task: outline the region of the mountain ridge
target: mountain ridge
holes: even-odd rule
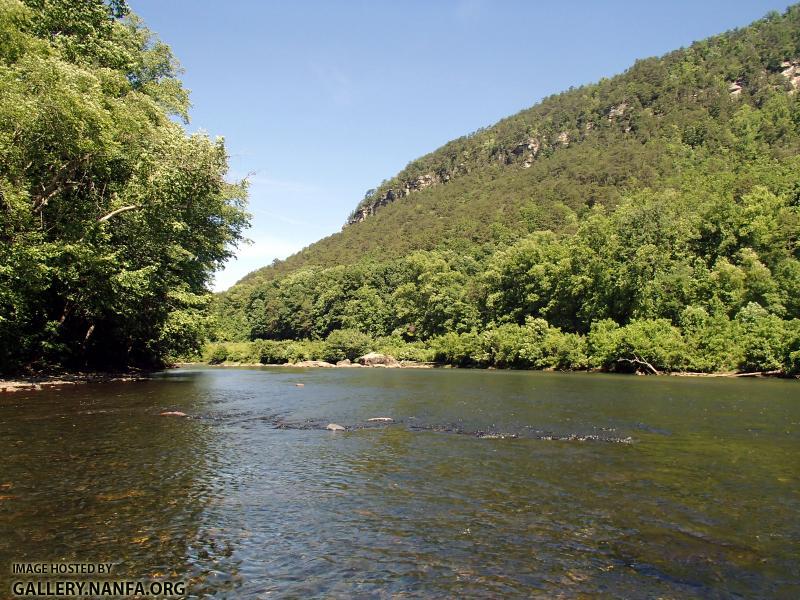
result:
[[[369,191],[348,217],[342,231],[323,238],[284,260],[261,268],[243,277],[237,284],[260,278],[270,270],[281,273],[302,264],[331,265],[317,250],[337,244],[355,252],[359,243],[341,239],[342,235],[358,239],[364,236],[352,233],[356,227],[397,202],[408,202],[426,192],[447,186],[478,171],[492,172],[493,167],[529,170],[538,162],[546,161],[560,151],[582,144],[593,137],[601,143],[611,135],[623,135],[630,142],[645,144],[653,128],[670,126],[669,115],[660,110],[659,102],[664,100],[663,94],[654,94],[647,81],[686,67],[687,61],[697,69],[699,63],[707,68],[690,88],[696,95],[691,102],[679,105],[685,113],[692,107],[702,112],[723,98],[747,103],[768,84],[794,91],[800,81],[800,52],[792,42],[772,47],[763,47],[755,63],[741,62],[736,69],[727,64],[714,64],[714,51],[733,46],[759,28],[768,27],[777,20],[797,21],[797,5],[787,8],[785,15],[772,14],[747,27],[732,30],[657,57],[641,59],[621,74],[546,97],[539,103],[486,127],[451,141],[411,162],[396,175]],[[613,207],[618,194],[609,188],[624,185],[624,175],[610,165],[597,179],[608,179],[588,187],[604,188],[605,196],[594,189],[587,194],[589,207],[599,200]],[[645,168],[634,173],[642,180],[633,183],[633,188],[655,182]],[[623,159],[636,160],[640,152],[623,152]],[[346,260],[347,250],[336,249],[336,260]],[[577,178],[592,177],[584,173],[576,173]],[[659,159],[649,156],[644,159],[655,163]]]

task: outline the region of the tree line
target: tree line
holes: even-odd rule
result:
[[[437,361],[466,366],[579,369],[590,367],[623,370],[642,368],[669,371],[781,371],[794,374],[800,366],[800,270],[797,239],[800,232],[800,187],[794,179],[800,160],[794,158],[782,164],[739,164],[756,185],[739,199],[724,191],[728,181],[697,166],[682,190],[641,190],[624,199],[613,213],[598,206],[570,232],[537,231],[490,251],[476,247],[471,254],[444,250],[418,251],[401,258],[327,267],[306,267],[252,288],[239,310],[221,297],[216,308],[221,326],[216,335],[221,340],[307,340],[305,346],[261,342],[258,350],[270,362],[307,358],[341,359],[347,352],[326,352],[324,340],[349,338],[357,349],[386,349],[401,358]]]

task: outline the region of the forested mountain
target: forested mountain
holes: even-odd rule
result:
[[[190,350],[204,339],[207,327],[208,281],[212,272],[227,258],[247,223],[244,186],[226,183],[227,159],[223,141],[186,133],[177,120],[187,120],[188,96],[177,77],[179,68],[168,47],[156,39],[121,0],[0,0],[0,372],[45,366],[102,367],[162,364],[167,357]]]
[[[323,341],[333,334],[336,348],[350,340],[359,347],[380,347],[408,357],[426,357],[458,364],[570,368],[592,366],[615,368],[646,363],[659,370],[797,370],[800,359],[800,92],[800,5],[747,26],[697,43],[662,57],[641,60],[621,75],[557,95],[494,125],[449,143],[418,160],[368,194],[351,215],[344,229],[285,260],[251,274],[219,297],[215,307],[221,340],[309,340],[305,344],[259,341],[263,360],[281,360],[322,353]]]

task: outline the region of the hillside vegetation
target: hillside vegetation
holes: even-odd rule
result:
[[[794,5],[783,14],[771,14],[750,26],[705,40],[659,58],[643,59],[622,75],[556,95],[491,127],[446,144],[371,191],[355,209],[343,231],[322,240],[295,255],[249,275],[216,301],[217,340],[273,340],[258,344],[273,360],[295,340],[307,340],[305,356],[318,355],[331,334],[371,347],[463,365],[485,366],[717,371],[740,369],[796,372],[800,366],[800,92],[800,7]]]

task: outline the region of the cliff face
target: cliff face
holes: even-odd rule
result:
[[[377,197],[373,194],[364,200],[349,218],[345,226],[361,222],[373,215],[381,208],[400,198],[405,197],[413,193],[433,186],[448,182],[455,174],[447,171],[443,171],[439,173],[427,173],[408,181],[403,182],[398,189],[390,188]]]
[[[379,190],[368,195],[358,206],[348,219],[344,227],[362,222],[390,203],[431,187],[445,184],[458,177],[467,174],[482,163],[497,163],[504,166],[516,166],[520,168],[529,168],[544,147],[551,151],[560,146],[567,147],[570,142],[570,133],[563,130],[550,140],[529,136],[518,142],[510,145],[498,145],[484,152],[471,166],[463,162],[451,167],[442,167],[437,170],[411,177],[404,171]],[[585,131],[592,131],[591,123]],[[412,169],[416,165],[412,164],[407,170]]]

